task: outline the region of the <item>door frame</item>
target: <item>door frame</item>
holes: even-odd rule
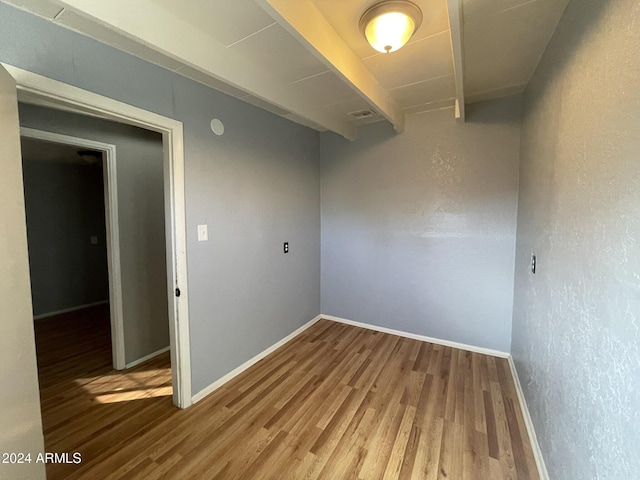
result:
[[[105,209],[106,243],[108,270],[109,298],[113,368],[117,370],[122,370],[126,368],[125,356],[124,325],[119,234],[116,145],[32,128],[20,127],[21,137],[94,150],[102,153]]]
[[[167,282],[173,391],[173,403],[181,409],[192,405],[187,266],[183,126],[182,122],[46,77],[5,63],[0,63],[16,81],[18,95],[43,105],[145,128],[162,134],[164,158],[163,163],[164,181]],[[179,287],[180,295],[175,294]]]

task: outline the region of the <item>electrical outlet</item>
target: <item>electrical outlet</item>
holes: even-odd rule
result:
[[[284,252],[285,254],[289,252],[289,242],[284,242],[283,250],[283,254]]]
[[[98,243],[98,237],[96,236],[90,236],[90,244],[93,245],[97,245]]]
[[[531,266],[530,264],[531,272],[532,274],[536,274],[537,259],[536,255],[532,253],[531,258]]]

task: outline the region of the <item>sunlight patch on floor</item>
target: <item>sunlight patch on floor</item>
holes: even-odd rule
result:
[[[118,403],[143,399],[171,396],[172,392],[171,372],[169,368],[128,372],[124,371],[110,373],[92,378],[75,379],[75,383],[82,388],[92,401],[102,404]]]
[[[120,371],[114,371],[106,373],[102,373],[95,377],[87,377],[75,379],[76,383],[81,384],[85,384],[89,382],[94,382],[107,383],[113,381],[113,378],[132,380],[142,380],[147,381],[147,379],[164,375],[170,376],[171,372],[170,368],[165,368],[161,369],[156,369],[132,372]]]
[[[102,404],[124,402],[143,399],[170,396],[172,395],[172,386],[164,386],[155,388],[125,389],[118,391],[96,395],[94,398],[95,401]]]

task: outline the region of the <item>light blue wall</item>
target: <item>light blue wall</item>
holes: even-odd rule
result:
[[[514,320],[513,325],[513,355],[550,475],[553,479],[581,480],[588,479],[632,480],[640,478],[640,3],[636,0],[573,0],[569,5],[527,91],[522,139]],[[535,276],[527,268],[532,250],[537,254],[538,266]]]
[[[180,76],[4,4],[0,3],[0,60],[25,69],[182,121],[184,125],[188,259],[193,393],[197,392],[291,332],[320,313],[320,267],[319,138],[317,133]],[[217,138],[210,130],[209,123],[214,116],[225,123],[225,135]],[[197,242],[197,224],[209,224],[209,242]],[[284,241],[290,241],[291,254],[284,255],[281,248]]]
[[[322,313],[389,328],[504,351],[510,350],[517,199],[517,178],[520,126],[520,98],[471,105],[467,124],[457,124],[451,109],[407,117],[406,131],[398,136],[386,122],[360,127],[356,142],[349,142],[329,133],[321,135],[322,183]]]

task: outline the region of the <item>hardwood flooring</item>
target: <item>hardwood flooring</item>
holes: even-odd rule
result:
[[[53,324],[37,328],[38,349],[43,355],[40,366],[46,450],[56,452],[82,452],[82,464],[48,464],[48,478],[153,479],[306,479],[352,480],[387,479],[536,479],[537,472],[507,360],[491,357],[322,320],[191,408],[181,411],[172,406],[168,354],[127,371],[118,373],[110,369],[107,317],[107,345],[99,345],[106,335],[77,322],[77,327],[88,335],[88,348],[66,344],[64,354],[56,355],[49,336],[61,335]]]

